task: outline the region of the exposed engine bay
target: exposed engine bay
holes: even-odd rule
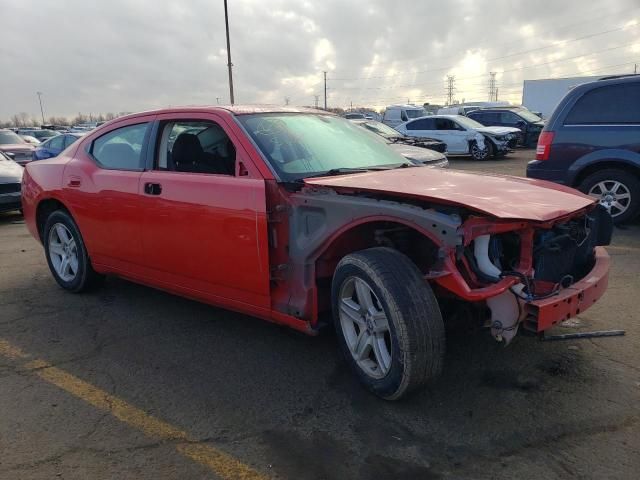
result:
[[[507,277],[518,278],[518,282],[502,293],[486,300],[491,316],[487,323],[495,339],[509,343],[517,332],[518,326],[527,316],[527,309],[523,308],[526,303],[553,297],[585,277],[593,268],[595,261],[594,247],[610,244],[612,230],[612,221],[605,209],[598,206],[587,214],[546,228],[537,229],[533,232],[531,257],[523,262],[523,237],[522,232],[509,232],[493,235],[483,235],[476,237],[464,251],[463,263],[470,268],[474,277],[469,280],[481,283],[496,283]]]

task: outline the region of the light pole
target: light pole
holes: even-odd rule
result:
[[[231,105],[235,104],[234,103],[234,92],[233,88],[232,67],[230,46],[229,29],[228,15],[227,0],[224,0],[225,23],[226,33],[227,52],[228,60],[228,73],[229,79],[230,101]]]
[[[42,122],[43,126],[45,123],[43,107],[42,102],[41,95],[42,97],[42,92],[38,91],[39,92],[36,92],[39,99],[40,108],[41,110]]]

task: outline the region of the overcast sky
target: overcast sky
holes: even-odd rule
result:
[[[519,103],[523,79],[631,72],[635,61],[640,65],[640,3],[636,0],[583,1],[437,0],[229,0],[231,37],[236,103],[284,103],[286,96],[293,105],[313,105],[315,96],[323,94],[322,71],[328,71],[329,106],[372,105],[379,108],[400,101],[443,103],[446,75],[456,75],[456,99],[487,100],[488,72],[496,71],[500,99]],[[22,111],[40,117],[36,91],[42,91],[46,116],[133,111],[183,104],[228,103],[223,0],[0,0],[1,23],[0,30],[0,120],[8,120],[11,115]]]

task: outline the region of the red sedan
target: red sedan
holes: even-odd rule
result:
[[[457,312],[466,312],[469,322],[483,322],[497,340],[509,342],[520,328],[538,333],[590,307],[606,290],[609,259],[602,246],[610,243],[611,218],[589,197],[569,188],[545,182],[505,176],[473,174],[413,165],[367,131],[327,112],[303,109],[235,106],[170,109],[130,115],[102,125],[69,147],[55,159],[28,163],[22,184],[23,207],[29,231],[42,242],[53,277],[65,289],[78,293],[98,284],[109,273],[164,290],[259,317],[314,335],[323,324],[334,323],[345,356],[359,379],[381,398],[396,399],[426,383],[441,371],[445,345],[444,323]]]

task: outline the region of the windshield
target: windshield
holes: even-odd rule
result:
[[[55,131],[49,130],[36,130],[29,134],[39,139],[44,138],[48,138],[60,135],[60,133]]]
[[[372,121],[367,121],[360,124],[369,130],[379,135],[387,137],[398,137],[403,136],[399,132],[392,128],[380,122]]]
[[[406,110],[405,110],[407,117],[413,119],[413,118],[417,118],[428,115],[427,114],[427,112],[423,109],[408,109]]]
[[[524,109],[517,109],[519,110],[514,110],[515,113],[526,120],[533,123],[542,121],[542,118],[528,110]]]
[[[0,131],[0,144],[20,144],[27,143],[23,139],[13,132],[9,131]]]
[[[275,113],[269,114],[240,115],[237,118],[282,180],[293,181],[308,177],[319,176],[333,169],[360,169],[386,167],[391,167],[406,163],[406,159],[392,150],[382,139],[343,118],[318,114],[296,114]]]
[[[458,116],[455,118],[455,122],[456,121],[463,126],[468,129],[475,129],[484,127],[485,126],[476,121],[467,117],[462,116]]]

